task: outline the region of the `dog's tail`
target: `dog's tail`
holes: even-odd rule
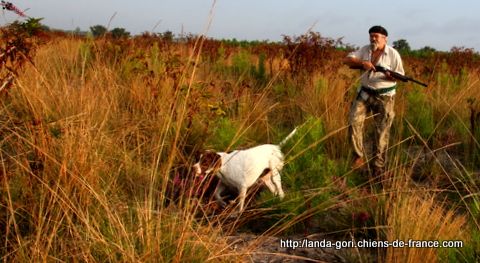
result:
[[[286,138],[282,140],[278,145],[281,147],[290,139],[292,138],[297,131],[298,127],[296,127],[290,134],[285,137]]]

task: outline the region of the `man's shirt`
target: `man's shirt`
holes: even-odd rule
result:
[[[401,74],[404,75],[404,70],[402,60],[397,50],[390,46],[386,45],[383,52],[374,66],[381,66]],[[389,88],[396,85],[396,81],[389,80],[385,79],[385,74],[381,72],[367,72],[362,75],[361,81],[361,85],[373,89],[378,89]],[[363,61],[371,61],[372,51],[370,45],[366,45],[358,50],[352,52],[348,54],[348,57],[354,57],[359,59]],[[391,96],[395,95],[396,92],[394,88],[393,90],[387,92],[381,95]],[[361,95],[365,100],[368,99],[368,94],[365,92],[361,92],[360,96]]]

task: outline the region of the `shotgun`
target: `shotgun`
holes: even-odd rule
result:
[[[424,87],[427,87],[428,85],[411,77],[406,76],[381,66],[375,66],[375,70],[376,72],[389,73],[391,77],[404,82],[410,81],[418,84]],[[356,69],[364,69],[361,67],[351,67],[349,68]]]

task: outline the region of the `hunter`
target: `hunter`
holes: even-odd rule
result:
[[[380,66],[397,73],[404,74],[402,59],[397,51],[392,47],[387,45],[388,37],[388,32],[384,27],[376,25],[370,28],[369,33],[370,44],[348,54],[343,63],[355,68],[362,68],[364,72],[361,78],[361,85],[358,89],[358,93],[350,108],[349,121],[350,126],[349,133],[353,146],[354,157],[352,168],[356,169],[360,168],[366,164],[367,160],[363,137],[364,131],[364,124],[367,114],[371,112],[373,115],[375,126],[374,154],[372,160],[373,175],[377,178],[385,173],[386,153],[388,146],[390,131],[394,117],[394,102],[396,90],[396,79],[391,76],[389,72],[379,72],[375,70],[375,66]]]

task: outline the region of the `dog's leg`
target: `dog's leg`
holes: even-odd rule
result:
[[[276,192],[277,192],[280,199],[283,199],[285,195],[282,188],[281,183],[281,177],[279,171],[275,170],[273,170],[272,173],[273,173],[272,177],[272,181],[276,188]]]
[[[273,185],[272,177],[272,173],[270,170],[268,173],[264,175],[261,179],[272,193],[275,195],[277,195],[276,188],[274,184]]]
[[[242,187],[239,191],[239,200],[240,208],[240,212],[243,212],[244,208],[244,205],[246,197],[247,189],[246,187]]]
[[[224,202],[222,197],[221,194],[225,189],[225,186],[220,182],[215,190],[214,196],[215,196],[217,203],[221,205],[222,207],[226,207],[227,204]]]

